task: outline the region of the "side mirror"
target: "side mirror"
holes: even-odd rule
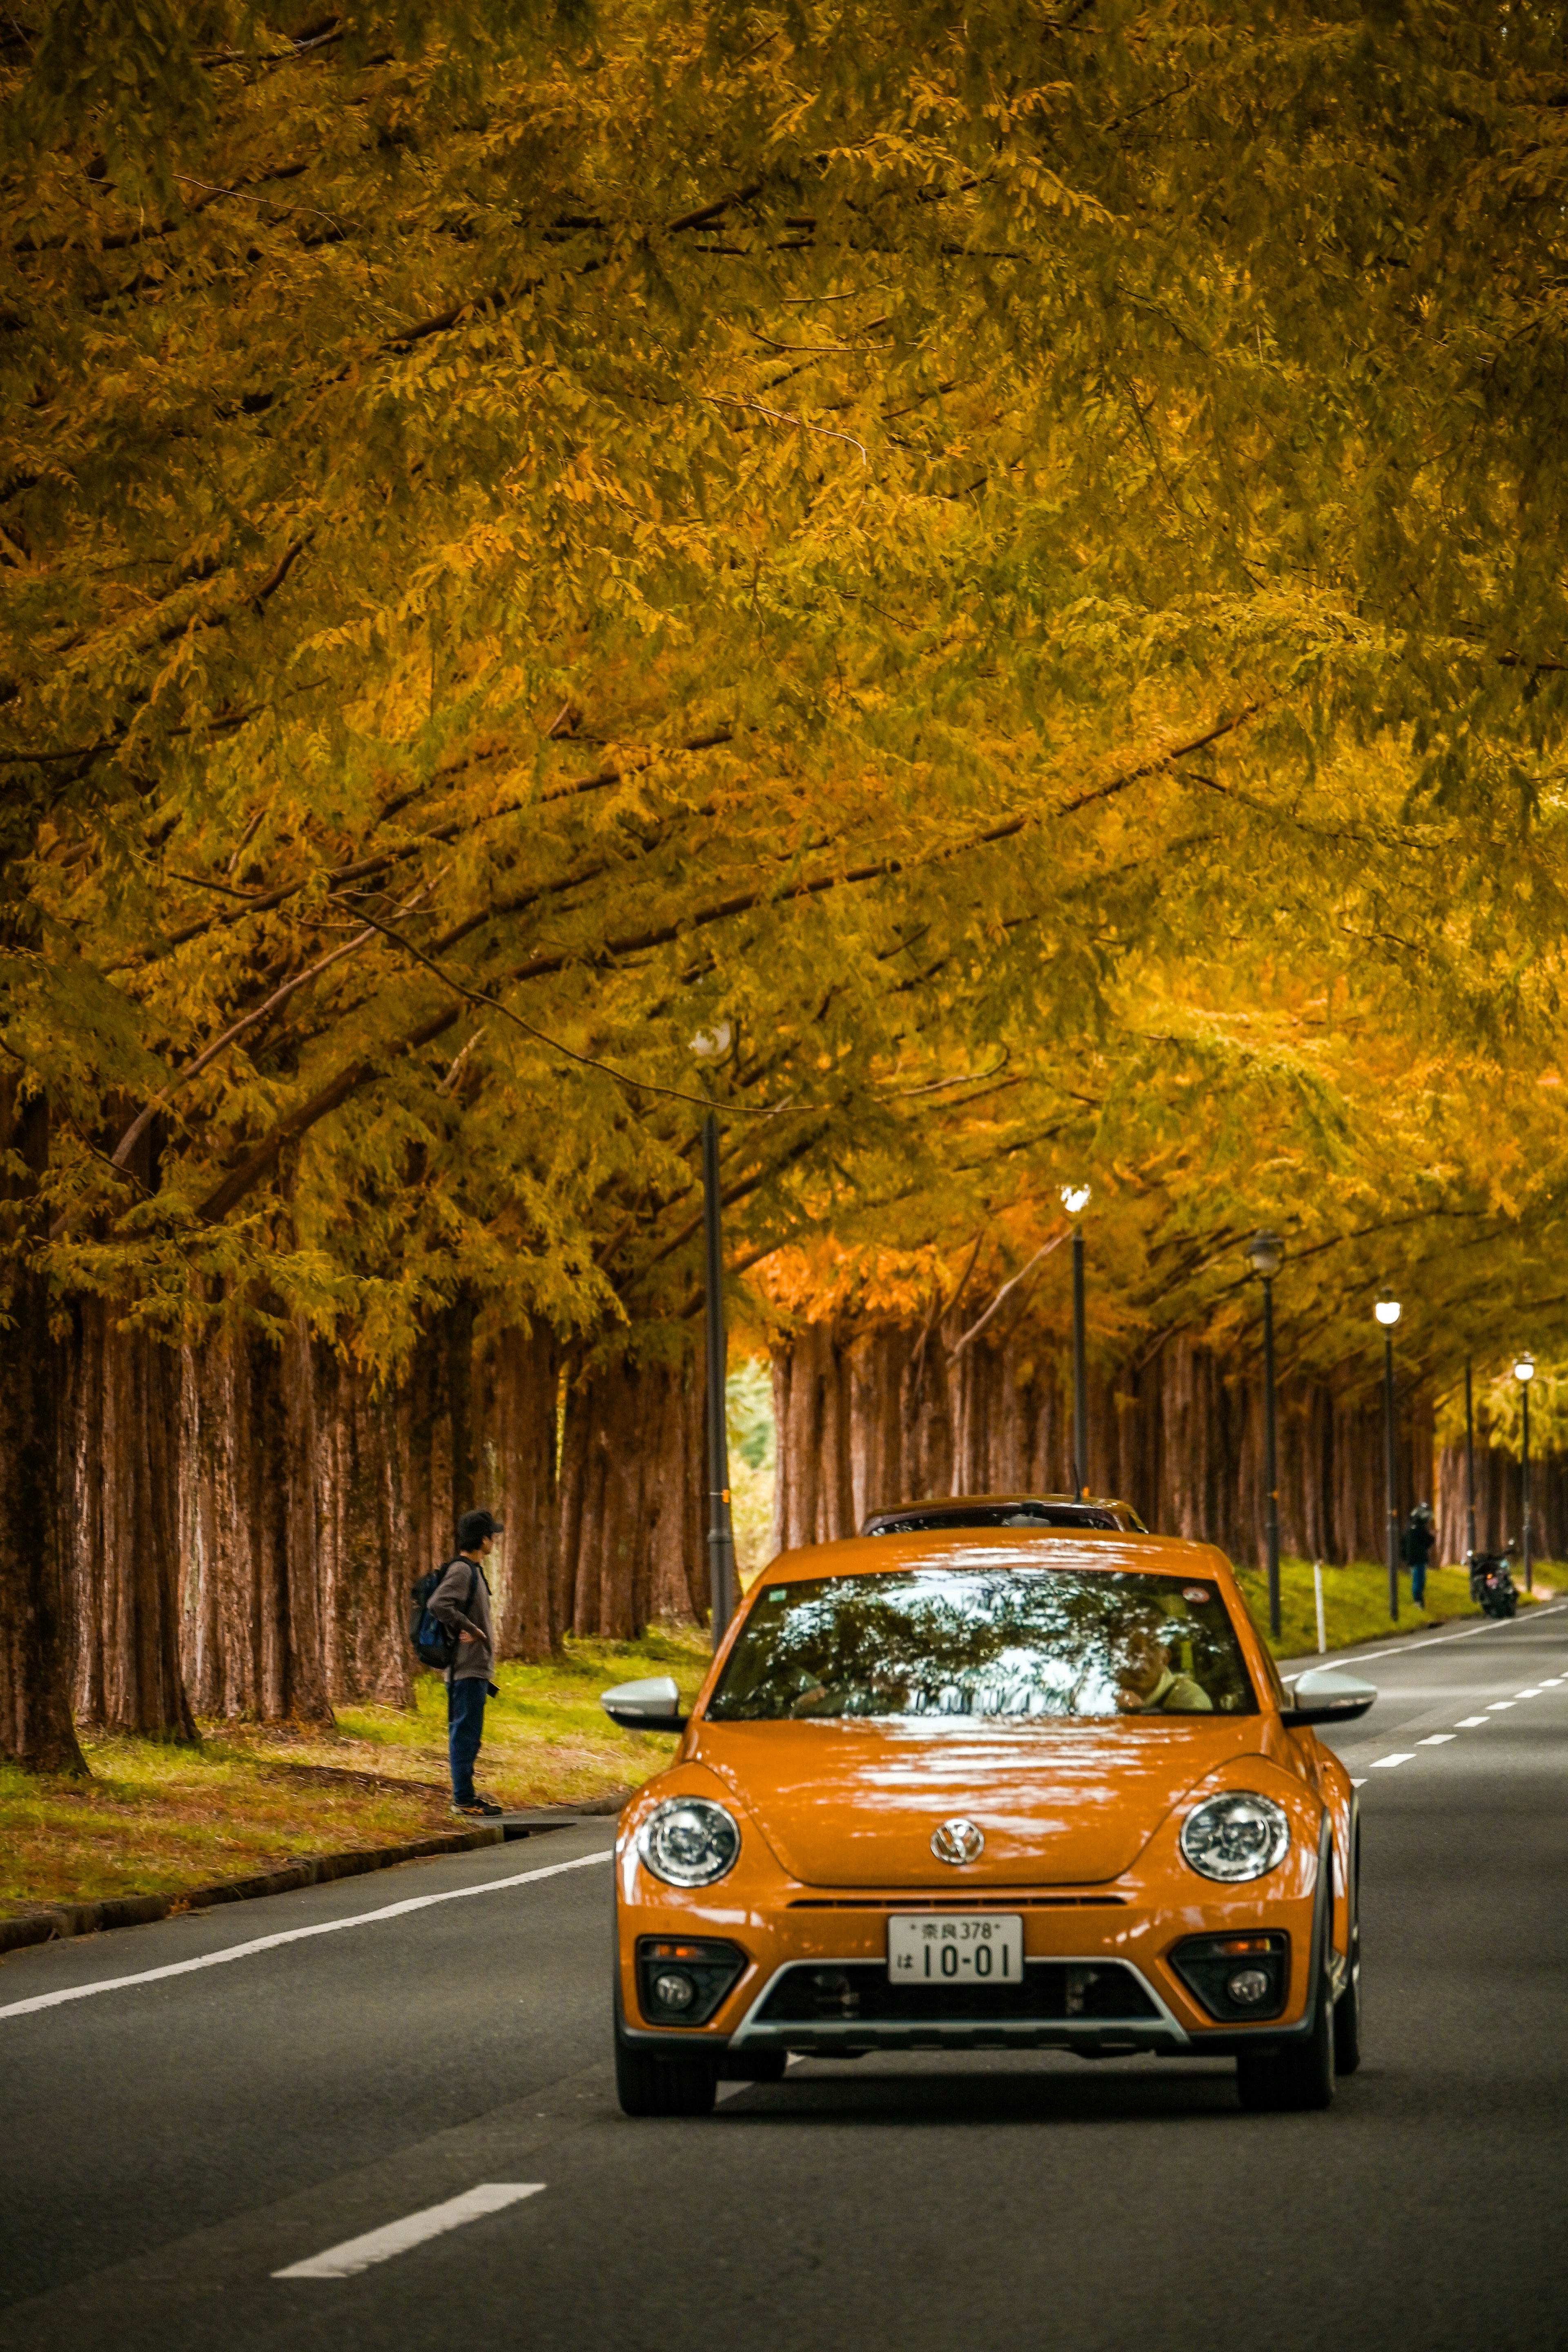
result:
[[[1356,1719],[1367,1713],[1378,1696],[1377,1687],[1335,1666],[1309,1669],[1297,1677],[1290,1694],[1290,1702],[1282,1711],[1282,1718],[1287,1727],[1330,1726]]]
[[[611,1720],[623,1729],[678,1732],[684,1729],[688,1718],[680,1710],[679,1689],[673,1677],[664,1676],[634,1680],[602,1693],[601,1705]]]

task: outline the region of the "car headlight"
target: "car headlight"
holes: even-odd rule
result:
[[[1259,1878],[1279,1865],[1289,1848],[1289,1824],[1283,1808],[1268,1797],[1238,1790],[1211,1798],[1193,1810],[1182,1826],[1179,1843],[1184,1858],[1198,1874],[1216,1881],[1241,1882]]]
[[[700,1797],[669,1800],[658,1806],[642,1826],[638,1842],[640,1855],[647,1868],[658,1879],[678,1886],[705,1886],[719,1881],[732,1868],[741,1850],[741,1833],[735,1820],[722,1805]]]

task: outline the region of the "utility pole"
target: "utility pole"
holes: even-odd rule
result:
[[[1264,1357],[1266,1487],[1266,1537],[1269,1629],[1273,1637],[1279,1638],[1281,1627],[1276,1381],[1272,1283],[1283,1262],[1285,1248],[1278,1234],[1259,1230],[1247,1252],[1247,1263],[1262,1281],[1264,1302]]]
[[[1535,1369],[1533,1359],[1525,1354],[1514,1365],[1515,1375],[1521,1384],[1522,1421],[1521,1433],[1521,1495],[1522,1553],[1525,1590],[1532,1592],[1531,1526],[1530,1462],[1530,1386]]]
[[[1384,1391],[1386,1525],[1389,1613],[1391,1622],[1397,1622],[1399,1612],[1399,1545],[1393,1329],[1400,1318],[1401,1307],[1398,1301],[1382,1300],[1375,1303],[1374,1315],[1385,1332]]]
[[[726,1398],[727,1349],[722,1291],[722,1262],[718,1118],[710,1113],[704,1121],[702,1139],[706,1276],[706,1400],[711,1633],[713,1650],[720,1648],[733,1610],[735,1567],[728,1460]]]
[[[1467,1523],[1467,1541],[1468,1558],[1473,1560],[1477,1547],[1472,1367],[1468,1358],[1465,1370]]]
[[[1074,1421],[1073,1475],[1075,1496],[1080,1499],[1088,1495],[1088,1420],[1085,1289],[1085,1245],[1081,1223],[1075,1222],[1072,1244],[1074,1367]],[[1069,1214],[1078,1220],[1088,1204],[1091,1194],[1089,1186],[1062,1186],[1060,1197]]]

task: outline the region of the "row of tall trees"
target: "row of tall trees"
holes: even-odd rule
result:
[[[39,1762],[71,1755],[71,1696],[105,1708],[128,1678],[176,1724],[184,1704],[316,1710],[384,1647],[355,1561],[415,1539],[441,1481],[420,1431],[432,1356],[500,1349],[487,1396],[569,1364],[552,1567],[528,1566],[530,1638],[658,1606],[690,1559],[647,1433],[691,1426],[700,1119],[720,1104],[736,1310],[768,1346],[840,1320],[847,1267],[920,1332],[969,1264],[997,1289],[1050,1242],[1061,1178],[1089,1177],[1103,1209],[1103,1361],[1251,1346],[1234,1244],[1259,1221],[1288,1234],[1298,1379],[1336,1398],[1373,1286],[1408,1293],[1409,1367],[1441,1403],[1454,1368],[1559,1324],[1564,680],[1562,10],[1069,6],[934,0],[883,16],[730,0],[560,11],[537,0],[315,10],[154,0],[118,17],[45,0],[0,37],[0,1185],[7,1369],[0,1425],[0,1749]],[[508,1453],[531,1493],[554,1457],[535,1433]],[[128,1517],[163,1565],[151,1582],[123,1563]],[[1165,1433],[1166,1486],[1205,1478]]]

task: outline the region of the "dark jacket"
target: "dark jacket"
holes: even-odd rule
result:
[[[1429,1522],[1413,1519],[1406,1528],[1402,1543],[1405,1562],[1413,1566],[1426,1565],[1437,1545],[1435,1528]]]
[[[446,1680],[492,1679],[494,1664],[494,1637],[489,1589],[481,1565],[460,1556],[450,1565],[427,1603],[431,1614],[454,1632],[476,1632],[480,1639],[459,1643],[453,1665],[447,1670]]]

